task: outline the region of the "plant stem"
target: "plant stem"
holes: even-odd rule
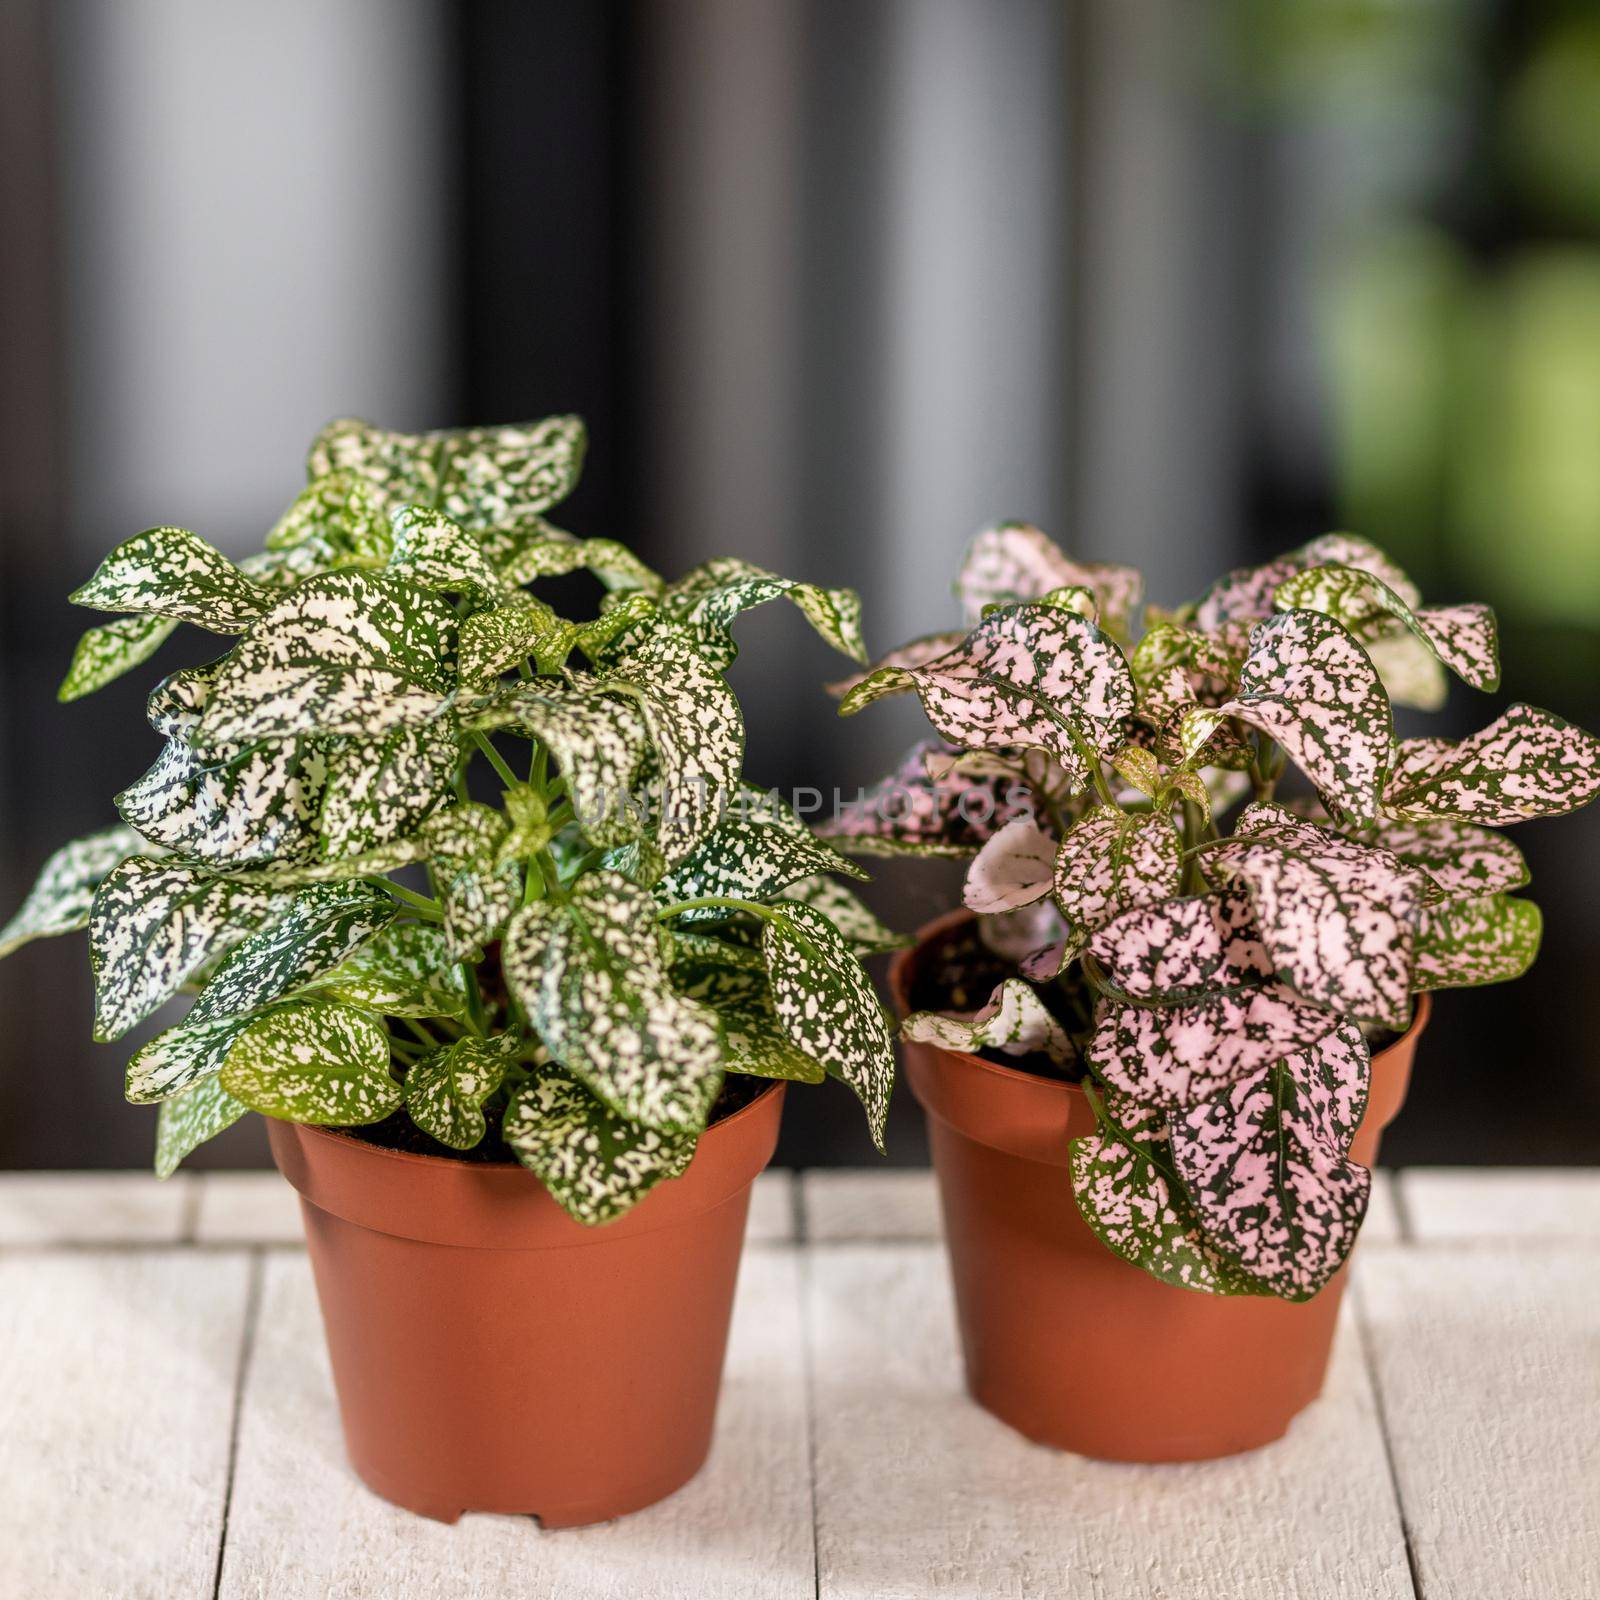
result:
[[[459,965],[462,978],[465,987],[469,1021],[474,1033],[481,1037],[487,1035],[487,1026],[481,991],[479,986],[476,967],[464,959]]]
[[[689,910],[714,907],[747,912],[765,921],[778,921],[781,914],[773,908],[748,900],[714,896],[703,896],[673,903],[657,911],[658,920],[663,920]]]
[[[443,908],[437,901],[418,894],[391,880],[384,879],[384,887],[410,909],[429,920],[443,921]]]
[[[475,732],[473,737],[480,750],[487,758],[499,777],[509,786],[516,787],[519,781],[493,744],[491,739],[482,732]]]
[[[441,1042],[415,1019],[401,1018],[402,1025],[409,1031],[431,1052],[441,1048]]]

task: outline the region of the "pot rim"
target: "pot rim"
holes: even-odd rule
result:
[[[891,961],[889,979],[892,997],[901,1022],[910,1014],[908,975],[913,960],[941,935],[975,920],[977,913],[965,908],[958,908],[928,922],[918,929],[913,944],[897,951]],[[939,1044],[931,1044],[925,1047],[1003,1080],[1026,1084],[1041,1092],[1059,1091],[1087,1101],[1082,1084],[1049,1078],[1017,1068],[1005,1066],[978,1055]],[[1432,994],[1425,991],[1413,995],[1412,1017],[1406,1029],[1373,1055],[1373,1061],[1414,1041],[1426,1025],[1431,1014]]]

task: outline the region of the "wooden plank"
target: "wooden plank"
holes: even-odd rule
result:
[[[1600,1241],[1600,1173],[1593,1169],[1530,1169],[1412,1168],[1399,1175],[1401,1199],[1410,1221],[1414,1243],[1510,1240]]]
[[[1386,1169],[1376,1169],[1373,1173],[1373,1183],[1367,1215],[1363,1224],[1360,1238],[1370,1244],[1391,1244],[1401,1242],[1402,1230],[1395,1192],[1395,1173]]]
[[[449,1527],[410,1515],[372,1495],[356,1479],[344,1459],[309,1266],[302,1255],[285,1253],[268,1258],[260,1329],[243,1400],[235,1483],[220,1594],[235,1599],[364,1600],[583,1596],[585,1600],[811,1600],[815,1589],[797,1254],[754,1249],[744,1259],[717,1437],[711,1461],[696,1480],[660,1506],[600,1527],[545,1533],[531,1519],[472,1515]]]
[[[936,1181],[932,1172],[925,1169],[904,1170],[843,1168],[810,1170],[800,1177],[808,1242],[829,1244],[878,1240],[893,1241],[929,1241],[943,1237]]]
[[[302,1243],[303,1237],[298,1194],[275,1170],[258,1172],[206,1172],[194,1176],[198,1189],[193,1236],[200,1243],[284,1245]]]
[[[937,1246],[904,1245],[819,1249],[809,1261],[820,1596],[910,1600],[914,1597],[1072,1596],[1074,1600],[1327,1600],[1344,1594],[1375,1600],[1412,1600],[1406,1555],[1373,1399],[1353,1326],[1339,1340],[1326,1395],[1274,1447],[1214,1463],[1146,1468],[1099,1463],[1033,1445],[971,1403],[962,1386],[944,1264]],[[1063,1358],[1073,1358],[1071,1331],[1063,1329]]]
[[[795,1174],[787,1169],[769,1169],[758,1176],[753,1186],[746,1231],[746,1241],[750,1244],[775,1244],[793,1242],[795,1229]]]
[[[1425,1600],[1591,1600],[1600,1581],[1600,1455],[1595,1446],[1596,1419],[1600,1417],[1600,1362],[1595,1355],[1600,1324],[1600,1252],[1589,1246],[1556,1246],[1536,1251],[1506,1246],[1470,1251],[1373,1251],[1357,1269],[1358,1301],[1369,1337],[1397,1478]]]
[[[249,1262],[244,1254],[161,1250],[19,1255],[0,1261],[0,1532],[0,1595],[31,1600],[183,1600],[211,1596],[223,1519],[237,1376],[246,1315]]]
[[[192,1199],[191,1177],[183,1173],[163,1182],[147,1172],[17,1172],[0,1175],[0,1246],[44,1246],[66,1244],[167,1244],[182,1239]]]

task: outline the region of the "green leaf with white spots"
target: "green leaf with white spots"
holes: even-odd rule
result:
[[[819,876],[792,883],[780,892],[780,899],[792,899],[811,906],[829,919],[859,956],[863,957],[907,947],[913,942],[910,936],[896,933],[879,919],[847,886],[832,878]]]
[[[441,1143],[455,1149],[471,1149],[481,1142],[487,1130],[483,1107],[504,1081],[507,1064],[517,1056],[518,1038],[513,1034],[501,1034],[492,1039],[464,1038],[420,1060],[408,1071],[405,1081],[405,1101],[410,1118],[422,1130]]]
[[[293,888],[315,883],[339,882],[367,877],[379,877],[400,867],[420,861],[428,851],[420,835],[377,846],[360,854],[329,860],[277,861],[261,867],[235,871],[214,868],[218,876],[244,884],[259,887]]]
[[[522,870],[516,861],[499,862],[501,849],[510,832],[505,817],[493,808],[474,802],[463,802],[441,812],[425,826],[424,837],[433,856],[433,869],[445,911],[445,934],[451,959],[468,959],[503,932],[522,899]]]
[[[630,646],[629,636],[640,626],[653,622],[660,612],[655,599],[639,590],[606,596],[599,616],[573,628],[573,642],[597,669],[607,666]]]
[[[281,1119],[316,1125],[359,1126],[381,1120],[401,1104],[405,1093],[390,1074],[391,1054],[387,1036],[378,1021],[363,1010],[330,1000],[312,999],[286,1002],[254,1017],[234,1041],[220,1076],[221,1088],[250,1108]]]
[[[200,1080],[173,1098],[163,1101],[159,1110],[154,1167],[156,1176],[161,1179],[169,1178],[188,1154],[235,1123],[248,1113],[249,1108],[232,1097],[222,1086],[220,1077],[214,1075]]]
[[[197,1026],[185,1021],[158,1034],[139,1048],[128,1064],[125,1079],[125,1096],[131,1103],[144,1104],[165,1101],[187,1092],[193,1085],[220,1072],[233,1042],[251,1019],[247,1014]]]
[[[448,719],[416,727],[398,727],[375,739],[326,740],[325,777],[316,827],[325,853],[334,858],[361,855],[408,835],[453,798],[453,781],[461,755],[461,739]]]
[[[105,1041],[119,1037],[173,996],[191,975],[280,914],[288,903],[277,887],[222,877],[198,868],[138,855],[122,862],[98,885],[90,915],[90,951],[96,986],[95,1039]]]
[[[641,711],[653,742],[658,774],[655,843],[668,867],[682,861],[711,829],[739,783],[744,751],[744,728],[738,701],[717,668],[701,653],[693,636],[675,625],[656,624],[594,682],[597,689],[610,696],[625,694]]]
[[[1520,977],[1536,959],[1542,935],[1542,914],[1534,902],[1501,894],[1472,899],[1458,899],[1424,909],[1416,938],[1412,987],[1418,991],[1496,983]]]
[[[714,1010],[723,1035],[723,1070],[772,1079],[818,1083],[826,1078],[825,1066],[796,1047],[785,1033],[774,1011],[764,967],[694,960],[673,967],[672,979],[681,994]]]
[[[445,928],[433,923],[393,922],[337,966],[314,980],[313,987],[319,992],[381,1014],[396,1017],[464,1017],[467,1012],[466,991],[460,965],[451,953]]]
[[[1356,567],[1324,565],[1297,574],[1278,587],[1273,601],[1279,612],[1301,608],[1328,614],[1361,642],[1393,636],[1396,622],[1412,633],[1444,665],[1473,687],[1491,691],[1498,686],[1500,673],[1495,619],[1489,607],[1478,604],[1416,610],[1374,573]]]
[[[119,863],[147,847],[138,834],[126,826],[117,826],[80,838],[58,849],[48,858],[24,903],[0,931],[0,958],[34,939],[80,930],[88,925],[91,907],[98,887]]]
[[[1164,782],[1160,764],[1153,753],[1141,746],[1129,744],[1116,751],[1111,758],[1112,768],[1122,779],[1141,794],[1153,798],[1161,792]]]
[[[188,530],[161,526],[141,533],[121,543],[106,557],[90,580],[69,597],[73,603],[97,609],[189,621],[217,633],[239,633],[251,627],[273,604],[272,594],[246,576],[215,548]]]
[[[464,726],[482,731],[511,726],[536,736],[548,746],[559,770],[565,776],[576,821],[589,842],[604,849],[637,840],[645,824],[636,800],[640,774],[651,748],[651,736],[641,707],[596,694],[593,679],[582,679],[580,688],[555,684],[507,688],[486,705],[479,705],[464,716]]]
[[[309,545],[317,545],[319,555],[330,567],[345,564],[377,565],[389,559],[393,543],[389,519],[375,487],[355,473],[335,472],[315,480],[299,495],[267,535],[265,542],[268,551],[292,550]]]
[[[762,902],[796,882],[826,872],[837,872],[859,879],[868,875],[815,837],[732,816],[717,826],[690,856],[654,885],[656,897],[663,905],[706,897]],[[680,925],[726,917],[727,908],[709,907],[678,913]]]
[[[136,615],[118,618],[109,623],[88,629],[79,640],[66,676],[57,692],[58,701],[65,703],[78,699],[104,686],[150,658],[177,627],[177,621],[161,616]]]
[[[1073,1194],[1084,1221],[1109,1250],[1164,1283],[1205,1293],[1229,1295],[1262,1295],[1270,1292],[1209,1240],[1173,1166],[1165,1118],[1161,1112],[1113,1094],[1106,1103],[1115,1109],[1115,1122],[1107,1120],[1095,1134],[1071,1140],[1070,1161]]]
[[[478,538],[443,513],[416,505],[406,505],[395,512],[392,520],[393,546],[389,567],[427,589],[492,596],[501,588],[501,578],[485,554]]]
[[[191,1027],[253,1010],[282,997],[333,968],[390,923],[396,915],[395,901],[380,886],[360,880],[351,883],[316,885],[299,892],[274,924],[250,935],[232,949],[206,985],[186,1020]]]
[[[667,587],[660,601],[662,614],[691,628],[703,642],[707,658],[725,668],[738,653],[731,634],[732,622],[740,613],[779,598],[788,598],[827,644],[855,660],[865,663],[867,656],[860,629],[860,599],[852,589],[827,589],[785,578],[736,558],[717,558],[701,564]]]
[[[713,1014],[674,992],[666,970],[653,897],[617,873],[599,869],[579,879],[565,902],[537,901],[516,913],[501,949],[505,980],[552,1056],[622,1116],[668,1131],[696,1132],[703,1128],[721,1081],[721,1043]]]
[[[567,1074],[552,1068],[516,1089],[502,1122],[502,1135],[521,1163],[538,1176],[554,1199],[574,1220],[593,1227],[620,1218],[661,1181],[682,1175],[692,1159],[698,1138],[692,1133],[667,1133],[621,1116]]]
[[[499,528],[546,510],[570,494],[580,474],[587,439],[582,422],[573,416],[557,416],[530,423],[406,434],[347,417],[329,424],[314,441],[308,459],[308,476],[314,480],[332,472],[352,472],[372,485],[390,511],[407,502],[436,508],[469,529]]]
[[[438,718],[449,702],[457,616],[444,600],[397,574],[348,570],[311,578],[294,589],[237,645],[218,670],[194,742],[199,748],[316,733],[371,737],[397,726],[424,724]]]
[[[894,1072],[891,1038],[883,1008],[852,949],[823,913],[812,906],[789,902],[764,928],[763,939],[773,1009],[786,1036],[804,1054],[822,1063],[829,1073],[845,1082],[863,1103],[873,1140],[881,1150]]]
[[[493,607],[475,612],[460,624],[458,672],[462,683],[472,689],[488,689],[505,674],[532,657],[543,667],[564,662],[580,630],[559,617],[547,604],[520,590],[513,590]]]
[[[664,585],[660,575],[637,558],[625,545],[603,538],[578,540],[546,530],[507,545],[498,567],[502,583],[520,585],[585,570],[591,573],[611,592],[641,591],[650,596],[659,595]]]

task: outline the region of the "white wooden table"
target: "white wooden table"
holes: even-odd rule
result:
[[[452,1529],[406,1515],[364,1490],[343,1461],[316,1305],[290,1193],[276,1176],[15,1175],[0,1177],[0,1600],[391,1597],[741,1597],[1042,1596],[1358,1600],[1589,1600],[1600,1593],[1600,1173],[1410,1171],[1385,1180],[1366,1238],[1327,1393],[1275,1447],[1217,1463],[1163,1469],[1104,1465],[1034,1447],[970,1404],[962,1392],[934,1192],[926,1174],[768,1174],[755,1197],[714,1456],[698,1480],[659,1507],[601,1528],[545,1533],[531,1519],[469,1515]]]

